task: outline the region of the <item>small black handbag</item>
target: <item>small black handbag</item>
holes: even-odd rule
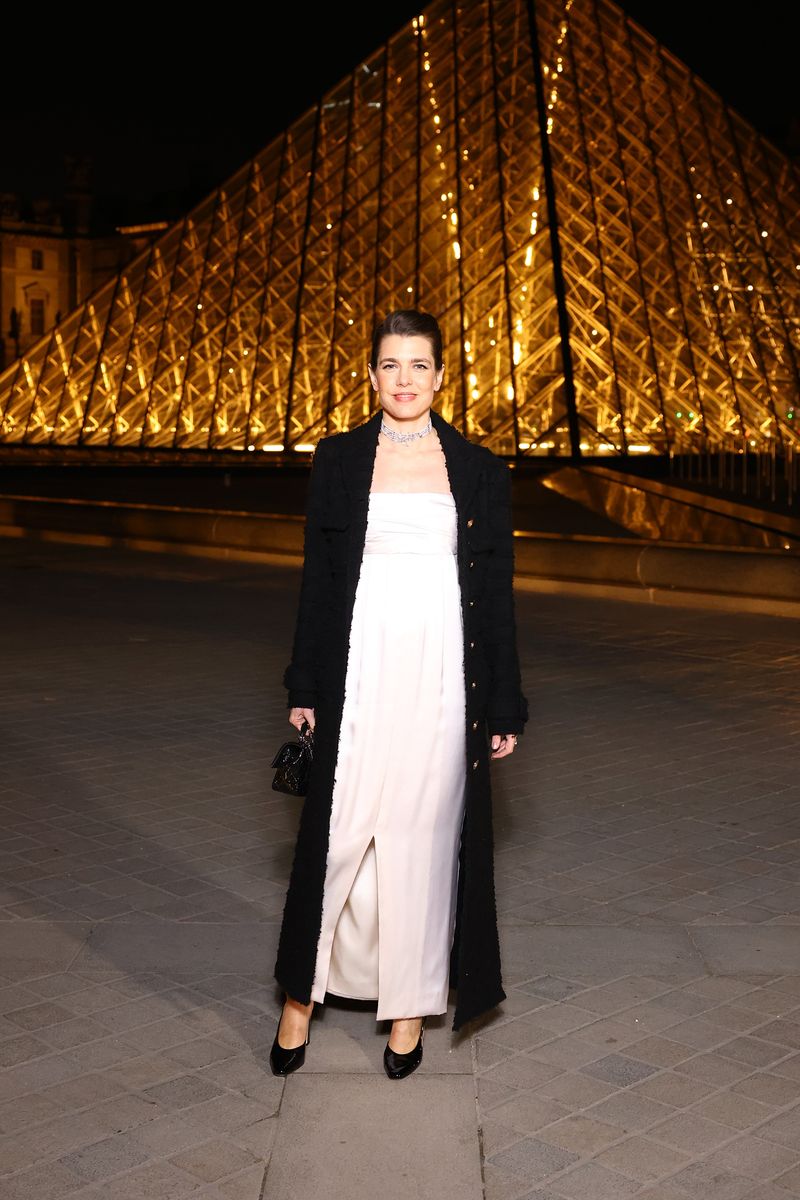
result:
[[[277,768],[272,784],[272,789],[296,796],[306,796],[314,749],[313,730],[306,720],[301,727],[299,739],[285,742],[280,748],[272,761],[271,765]]]

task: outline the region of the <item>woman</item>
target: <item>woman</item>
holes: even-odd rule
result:
[[[290,724],[315,730],[315,759],[301,817],[274,973],[287,994],[270,1056],[273,1072],[283,1075],[303,1064],[313,1004],[331,993],[378,1001],[377,1020],[393,1020],[383,1060],[389,1078],[402,1078],[420,1065],[425,1015],[446,1013],[448,984],[458,989],[453,1029],[503,1000],[494,897],[489,759],[509,756],[529,716],[520,681],[512,587],[513,555],[509,469],[487,449],[470,443],[430,407],[444,376],[440,327],[430,314],[400,309],[388,315],[375,329],[368,374],[381,408],[361,426],[320,440],[313,459],[306,519],[304,567],[291,663],[285,671]]]

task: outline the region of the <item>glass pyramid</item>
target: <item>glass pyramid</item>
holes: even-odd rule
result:
[[[0,441],[17,444],[227,450],[310,450],[322,434],[358,425],[375,407],[365,367],[373,325],[393,307],[419,307],[438,315],[445,335],[445,388],[438,408],[471,438],[502,454],[609,453],[797,445],[800,289],[800,189],[794,166],[608,0],[471,0],[467,5],[436,0],[120,274],[66,318],[0,378]]]

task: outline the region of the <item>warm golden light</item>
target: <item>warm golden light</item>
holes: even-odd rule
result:
[[[358,425],[375,405],[364,363],[376,317],[414,303],[442,319],[447,367],[440,405],[473,438],[501,454],[648,454],[730,447],[798,446],[795,316],[800,309],[800,261],[788,231],[800,204],[794,168],[707,89],[700,94],[689,72],[608,0],[536,0],[537,56],[529,39],[525,0],[492,0],[492,21],[462,5],[444,5],[415,16],[251,161],[171,228],[127,225],[122,232],[157,234],[153,244],[0,374],[0,440],[10,444],[310,454],[322,435]]]

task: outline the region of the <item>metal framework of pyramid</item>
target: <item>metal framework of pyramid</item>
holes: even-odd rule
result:
[[[800,334],[800,188],[795,167],[613,4],[602,0],[436,0],[293,123],[285,132],[0,376],[0,442],[19,444],[226,450],[310,450],[321,435],[359,424],[375,408],[365,366],[375,322],[394,307],[422,307],[438,316],[445,336],[445,386],[437,407],[471,438],[504,455],[688,451],[745,445],[797,447]]]

